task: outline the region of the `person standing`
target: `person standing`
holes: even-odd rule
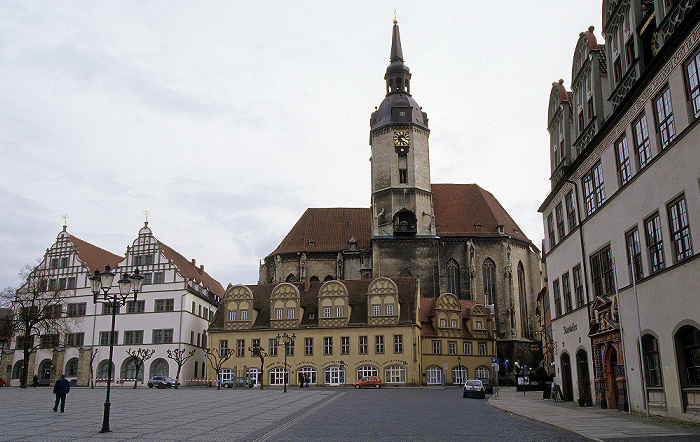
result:
[[[55,404],[52,411],[56,412],[60,401],[60,410],[62,413],[64,412],[66,395],[70,392],[70,384],[63,373],[60,378],[55,382],[53,391],[56,396]]]

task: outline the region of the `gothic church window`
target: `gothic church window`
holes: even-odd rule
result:
[[[482,268],[484,287],[484,299],[485,305],[494,305],[494,299],[496,283],[495,274],[495,263],[488,257],[484,262]]]
[[[447,289],[448,293],[452,293],[454,295],[459,299],[460,297],[460,275],[459,266],[455,260],[451,259],[447,265]]]

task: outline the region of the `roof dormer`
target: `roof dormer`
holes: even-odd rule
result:
[[[319,327],[343,327],[348,325],[351,312],[348,293],[346,286],[341,282],[337,280],[330,280],[322,285],[319,290],[318,299],[318,310],[319,314],[318,323]]]

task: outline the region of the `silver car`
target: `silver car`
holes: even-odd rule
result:
[[[463,398],[471,396],[481,398],[485,398],[485,388],[482,381],[477,379],[472,380],[467,380],[464,385],[463,392]]]
[[[179,382],[175,380],[168,377],[160,376],[154,376],[149,379],[147,384],[149,388],[157,387],[161,384],[165,385],[168,388],[179,385]]]

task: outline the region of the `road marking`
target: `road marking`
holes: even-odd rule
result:
[[[271,439],[276,435],[282,431],[294,425],[320,409],[323,408],[340,397],[346,393],[340,393],[322,402],[318,405],[292,420],[281,426],[269,432],[254,440],[253,442],[262,442],[267,441]]]

